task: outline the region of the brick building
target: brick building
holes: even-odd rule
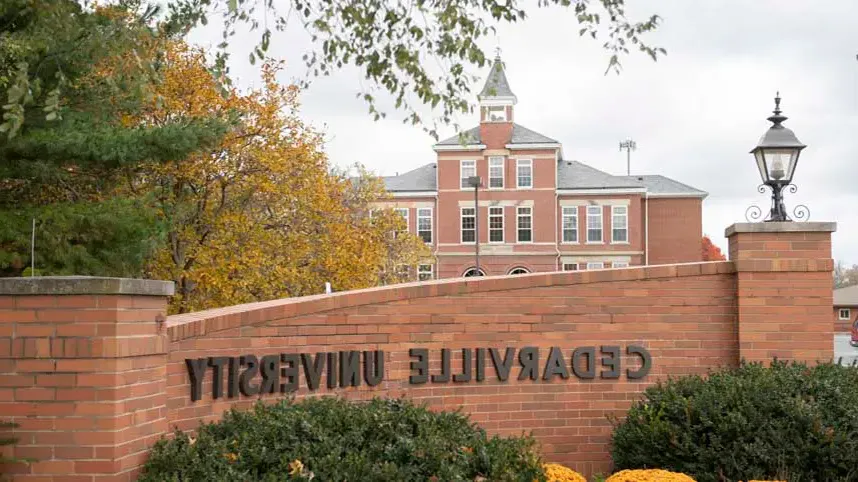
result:
[[[851,332],[853,322],[858,322],[858,285],[855,285],[833,290],[833,307],[835,323],[835,332]]]
[[[400,210],[411,230],[431,245],[436,264],[418,267],[421,280],[475,275],[475,237],[479,235],[480,271],[487,275],[589,269],[701,261],[702,202],[708,193],[660,175],[615,176],[577,161],[565,159],[560,142],[516,123],[515,108],[517,99],[510,88],[501,59],[497,57],[479,98],[480,125],[435,144],[436,161],[399,175],[383,178],[392,199],[380,204]],[[480,176],[479,205],[475,210],[474,189],[467,180],[472,176]]]

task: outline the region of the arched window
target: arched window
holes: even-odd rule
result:
[[[508,274],[511,275],[527,274],[531,272],[527,269],[523,267],[517,267],[512,269],[511,269]]]
[[[473,267],[466,270],[463,276],[465,277],[484,276],[485,276],[485,272],[481,269],[478,271],[475,267],[474,269]]]

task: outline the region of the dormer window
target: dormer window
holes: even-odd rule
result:
[[[487,121],[492,122],[507,122],[506,110],[506,106],[491,106],[487,108]]]

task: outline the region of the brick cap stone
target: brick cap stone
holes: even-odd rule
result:
[[[53,276],[49,277],[34,277],[0,278],[0,295],[132,295],[155,296],[172,296],[175,291],[174,283],[169,281],[123,278],[76,276]]]
[[[725,237],[729,237],[738,233],[765,233],[788,232],[836,232],[836,222],[758,222],[756,223],[736,223],[726,228],[725,233]]]

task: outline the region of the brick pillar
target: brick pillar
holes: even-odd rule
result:
[[[833,262],[831,252],[831,233],[836,230],[836,224],[827,222],[767,222],[763,223],[738,223],[728,227],[725,234],[729,240],[729,257],[736,265],[738,281],[738,328],[740,357],[748,361],[770,361],[774,357],[808,362],[829,361],[833,359],[833,322],[831,316],[833,300]]]
[[[131,481],[145,458],[147,449],[166,431],[166,368],[168,340],[163,322],[169,295],[173,295],[173,283],[160,281],[82,277],[0,278],[0,420],[16,422],[20,426],[9,435],[20,438],[10,455],[38,459],[34,464],[0,467],[0,473],[11,472],[15,481]]]

